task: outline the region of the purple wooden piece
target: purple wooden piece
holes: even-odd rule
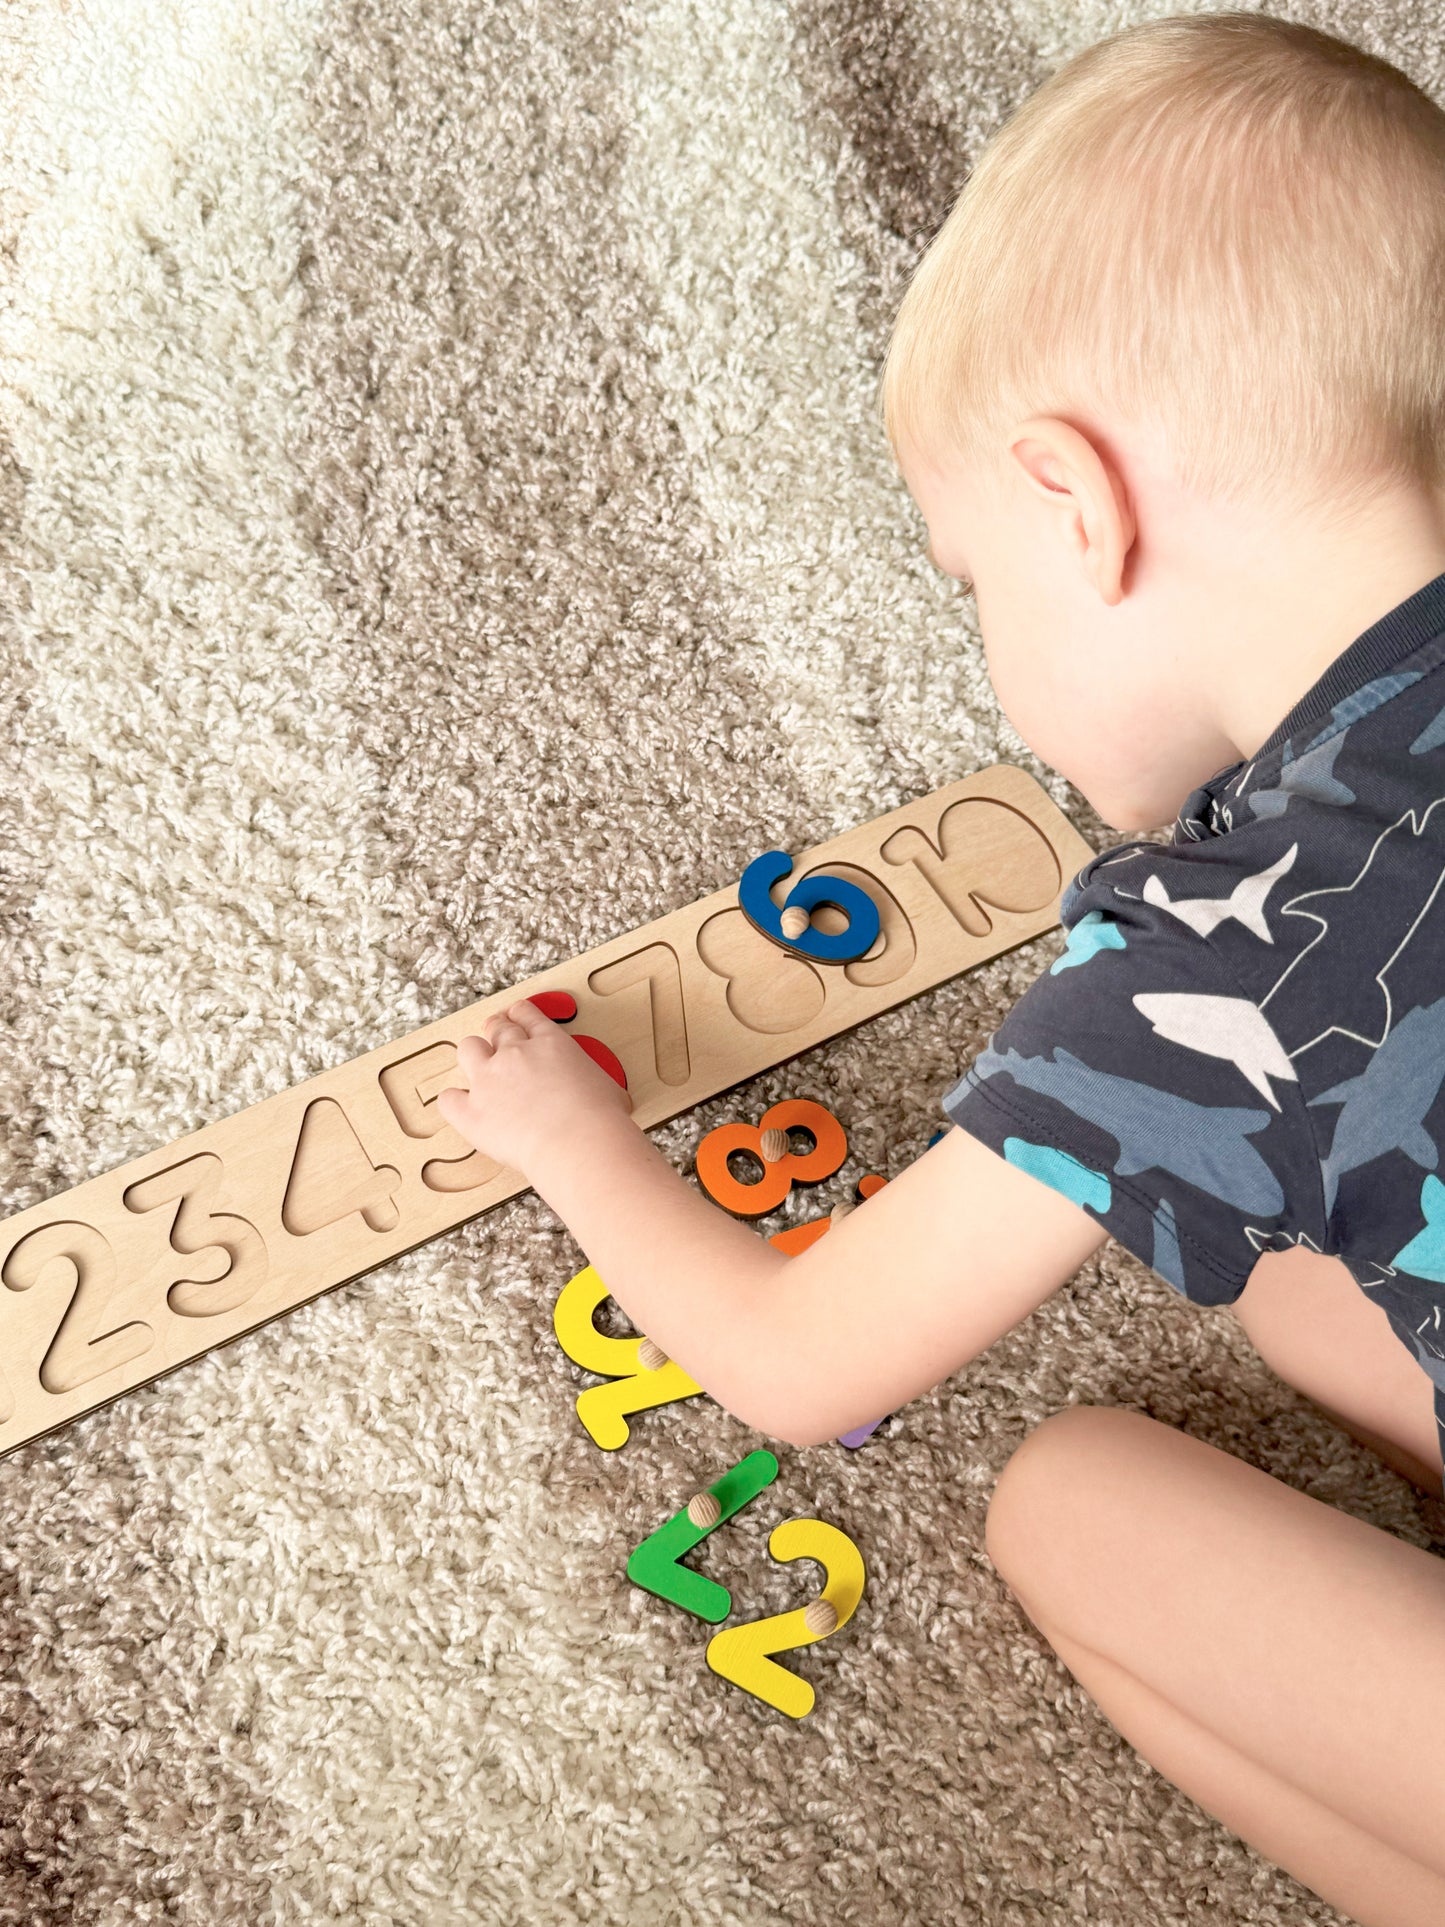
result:
[[[881,1418],[865,1424],[839,1436],[837,1442],[851,1449],[856,1449],[885,1421]]]

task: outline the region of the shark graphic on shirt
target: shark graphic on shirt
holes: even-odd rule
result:
[[[1356,801],[1355,792],[1334,776],[1334,764],[1348,732],[1342,733],[1295,758],[1286,743],[1279,776],[1272,786],[1249,794],[1246,801],[1256,817],[1265,819],[1282,815],[1293,798],[1325,804],[1345,806]]]
[[[1065,952],[1051,965],[1049,974],[1056,975],[1068,968],[1080,967],[1104,951],[1112,950],[1121,951],[1127,948],[1126,938],[1114,918],[1099,910],[1088,911],[1068,932]]]
[[[1161,1198],[1152,1214],[1153,1226],[1152,1269],[1178,1290],[1187,1294],[1183,1262],[1173,1206],[1168,1198]]]
[[[1269,1124],[1272,1112],[1262,1109],[1204,1105],[1136,1080],[1095,1070],[1066,1049],[1057,1046],[1052,1058],[1024,1055],[1012,1047],[1001,1053],[990,1044],[976,1059],[967,1076],[973,1084],[1004,1072],[1020,1087],[1044,1094],[1114,1138],[1119,1146],[1114,1173],[1125,1176],[1161,1169],[1254,1215],[1276,1214],[1284,1208],[1283,1190],[1269,1165],[1248,1138]]]
[[[1188,1049],[1231,1062],[1276,1111],[1281,1108],[1268,1079],[1297,1082],[1296,1071],[1259,1007],[1246,998],[1206,993],[1162,992],[1135,994],[1132,1001],[1157,1034]]]
[[[1401,1330],[1402,1320],[1391,1319],[1397,1334],[1405,1336],[1420,1364],[1435,1386],[1438,1394],[1445,1394],[1445,1358],[1434,1348],[1432,1337],[1419,1331]],[[1445,1446],[1445,1419],[1441,1419],[1440,1427],[1442,1434],[1442,1446]],[[1439,1411],[1441,1401],[1437,1395],[1437,1415]]]
[[[1201,936],[1208,937],[1226,920],[1233,918],[1268,944],[1274,940],[1264,917],[1264,905],[1274,882],[1292,867],[1298,850],[1297,843],[1265,870],[1240,880],[1227,898],[1192,898],[1172,900],[1162,880],[1154,874],[1147,878],[1141,892],[1143,901],[1167,911]]]
[[[1333,706],[1331,712],[1296,755],[1292,740],[1287,740],[1282,748],[1278,773],[1273,783],[1246,796],[1249,808],[1257,818],[1266,819],[1284,814],[1292,798],[1333,805],[1349,805],[1356,800],[1355,792],[1334,774],[1335,763],[1347,740],[1351,726],[1420,679],[1420,670],[1388,673],[1354,690]]]
[[[1425,1221],[1423,1229],[1415,1234],[1396,1255],[1393,1261],[1394,1266],[1418,1278],[1437,1283],[1445,1283],[1445,1184],[1431,1173],[1423,1181],[1420,1199],[1421,1211]]]
[[[1332,1103],[1341,1106],[1328,1153],[1322,1164],[1326,1211],[1333,1210],[1342,1176],[1394,1151],[1400,1151],[1420,1167],[1433,1171],[1439,1163],[1439,1149],[1424,1127],[1445,1079],[1445,998],[1408,1011],[1373,1052],[1362,1073],[1310,1099],[1311,1108]]]
[[[1074,1202],[1103,1214],[1110,1210],[1112,1189],[1106,1176],[1085,1165],[1065,1152],[1021,1138],[1010,1136],[1004,1140],[1003,1153],[1007,1162],[1035,1177]]]
[[[1330,714],[1311,737],[1301,754],[1306,754],[1334,739],[1342,741],[1351,726],[1421,679],[1423,670],[1388,672],[1354,689],[1333,705]]]
[[[1334,1034],[1374,1048],[1383,1042],[1392,1024],[1393,1000],[1387,977],[1407,951],[1432,959],[1445,947],[1445,864],[1436,864],[1408,893],[1402,889],[1399,876],[1419,873],[1411,852],[1391,861],[1402,839],[1441,833],[1435,814],[1445,802],[1441,796],[1421,811],[1411,809],[1381,831],[1349,882],[1303,893],[1282,905],[1280,916],[1313,922],[1317,930],[1258,1001],[1292,1060]],[[1320,1011],[1330,1012],[1329,1022],[1321,1024]]]

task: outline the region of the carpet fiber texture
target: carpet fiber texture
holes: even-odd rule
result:
[[[6,611],[0,672],[0,1210],[15,1211],[730,883],[763,848],[803,848],[998,759],[1034,769],[1097,845],[1101,826],[998,717],[967,598],[924,560],[922,528],[871,414],[888,322],[910,271],[989,131],[1070,52],[1160,6],[1040,0],[10,0],[0,20],[0,386]],[[1226,1313],[1199,1312],[1113,1248],[1011,1335],[855,1453],[783,1448],[777,1494],[712,1542],[707,1565],[753,1613],[794,1604],[798,1579],[765,1555],[775,1517],[816,1512],[858,1539],[871,1577],[855,1622],[799,1664],[820,1696],[797,1726],[711,1676],[702,1626],[627,1584],[626,1553],[687,1495],[761,1441],[705,1399],[644,1418],[620,1454],[594,1449],[572,1410],[581,1379],[552,1340],[551,1303],[584,1256],[530,1194],[0,1463],[0,1922],[49,1927],[290,1922],[727,1924],[1332,1923],[1339,1917],[1205,1816],[1117,1737],[1012,1603],[982,1549],[989,1490],[1029,1427],[1075,1399],[1142,1408],[1422,1545],[1432,1525],[1414,1491],[1273,1378]],[[1052,935],[682,1116],[654,1137],[681,1170],[707,1129],[798,1094],[836,1110],[851,1145],[823,1208],[869,1170],[896,1175],[943,1121],[939,1098],[1060,944]],[[1410,0],[1295,7],[1441,87],[1442,44]],[[759,1230],[818,1210],[813,1192]]]

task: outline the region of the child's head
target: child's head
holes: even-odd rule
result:
[[[1032,95],[987,147],[908,287],[889,346],[881,392],[883,422],[943,569],[972,578],[998,698],[1023,736],[1124,828],[1164,821],[1191,785],[1255,747],[1275,721],[1267,663],[1254,713],[1199,701],[1200,650],[1213,623],[1218,661],[1228,653],[1229,593],[1253,581],[1282,590],[1291,568],[1317,579],[1321,531],[1407,516],[1419,554],[1445,527],[1445,115],[1395,67],[1314,29],[1253,13],[1179,15],[1133,27],[1085,50]]]

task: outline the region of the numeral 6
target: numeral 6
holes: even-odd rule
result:
[[[738,885],[738,904],[744,916],[762,935],[808,959],[823,962],[848,962],[865,956],[877,939],[882,925],[878,908],[862,888],[841,878],[818,873],[800,880],[790,891],[781,911],[771,896],[773,886],[792,872],[794,859],[780,848],[762,854],[748,864]],[[788,911],[801,912],[804,919],[821,903],[830,904],[849,920],[845,930],[829,934],[804,921],[797,935],[788,935],[783,922]]]

